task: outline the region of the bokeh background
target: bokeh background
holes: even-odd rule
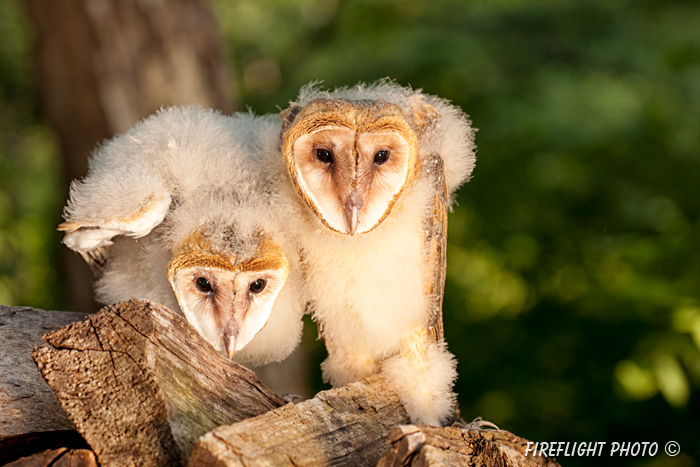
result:
[[[560,458],[562,465],[694,466],[700,463],[700,2],[688,0],[234,0],[213,0],[203,5],[214,13],[226,51],[230,94],[238,110],[248,107],[258,113],[279,112],[306,82],[317,80],[330,87],[386,77],[452,100],[468,113],[477,129],[478,163],[472,180],[461,188],[449,225],[448,268],[444,311],[446,339],[459,360],[458,398],[464,419],[480,416],[533,441],[658,442],[660,452],[653,458]],[[24,1],[0,1],[0,303],[55,309],[76,308],[63,278],[67,273],[57,228],[67,192],[65,163],[56,129],[47,120],[36,71],[35,33]],[[306,342],[316,363],[324,357],[310,322]],[[670,440],[680,443],[682,454],[670,458],[662,450]],[[315,389],[323,388],[315,363],[308,379]],[[141,9],[168,1],[140,0]]]

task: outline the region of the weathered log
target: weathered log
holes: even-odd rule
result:
[[[189,466],[212,466],[223,467],[244,466],[249,467],[274,465],[279,466],[374,466],[390,447],[385,440],[390,429],[396,425],[408,423],[408,417],[398,398],[380,377],[375,376],[344,387],[318,393],[314,398],[295,405],[288,405],[254,418],[216,429],[201,438],[195,447]]]
[[[471,465],[509,467],[554,467],[559,465],[547,457],[525,456],[527,441],[503,430],[490,430],[455,427],[438,427],[407,425],[408,417],[397,397],[380,377],[375,376],[345,387],[319,393],[315,398],[298,404],[285,406],[254,418],[216,429],[199,439],[190,459],[190,466],[222,467],[295,466],[301,465],[314,467],[337,466],[419,467],[440,466],[444,467]]]
[[[189,466],[335,466],[378,465],[382,467],[452,465],[513,466],[557,466],[551,459],[524,456],[527,442],[505,431],[407,426],[408,417],[397,396],[379,376],[317,394],[314,398],[295,405],[284,404],[284,400],[257,381],[253,373],[219,355],[182,318],[163,306],[148,302],[133,300],[108,307],[80,323],[73,324],[44,336],[52,347],[37,347],[33,355],[43,375],[57,394],[60,403],[92,448],[101,466],[127,466],[184,465],[189,461]],[[62,448],[20,460],[24,466],[90,465],[90,453]]]
[[[446,427],[442,428],[425,426],[407,425],[394,428],[390,433],[387,440],[393,445],[390,450],[379,462],[376,467],[454,467],[472,465],[508,467],[554,467],[560,465],[551,459],[546,457],[533,456],[532,453],[526,456],[527,441],[509,432],[501,430],[467,429],[459,427]]]
[[[43,344],[40,337],[47,332],[84,318],[84,313],[39,310],[25,307],[0,306],[0,389],[0,466],[37,451],[62,446],[78,446],[84,443],[60,405],[55,394],[41,376],[31,358],[32,349],[37,345]]]
[[[263,413],[284,404],[284,400],[259,382],[252,372],[219,355],[184,319],[165,307],[151,302],[133,300],[106,307],[84,321],[63,328],[44,336],[51,347],[37,348],[33,356],[42,374],[57,395],[59,401],[77,428],[95,452],[101,466],[126,466],[185,465],[197,438],[212,429]]]
[[[6,465],[5,467],[98,467],[97,461],[93,452],[85,449],[75,449],[69,450],[65,447],[56,449],[49,450],[19,459]]]

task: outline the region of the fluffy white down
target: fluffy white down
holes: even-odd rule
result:
[[[167,269],[174,247],[193,232],[205,225],[218,227],[233,226],[238,239],[237,244],[227,246],[234,249],[237,257],[248,257],[255,253],[255,233],[263,232],[282,248],[290,263],[290,276],[275,302],[269,322],[235,358],[241,362],[259,364],[283,360],[300,341],[304,303],[301,293],[301,274],[296,246],[283,227],[288,215],[277,208],[271,194],[280,182],[266,177],[261,168],[261,151],[269,149],[268,139],[279,140],[280,122],[276,115],[261,117],[248,113],[225,116],[217,112],[196,107],[174,107],[162,110],[138,124],[126,133],[103,144],[93,155],[88,176],[84,180],[73,183],[65,215],[67,221],[85,225],[105,225],[112,220],[134,216],[149,198],[169,194],[173,200],[164,222],[142,238],[117,236],[107,254],[109,260],[101,277],[95,284],[98,301],[111,303],[136,297],[161,303],[182,314],[167,278]]]
[[[88,178],[73,182],[65,215],[67,220],[93,221],[97,222],[116,217],[127,217],[138,210],[151,194],[171,190],[173,197],[184,199],[202,192],[231,191],[232,186],[238,195],[259,189],[264,182],[256,165],[261,134],[269,133],[268,127],[279,129],[280,125],[276,116],[259,117],[249,113],[241,113],[228,117],[214,111],[190,106],[163,109],[134,126],[127,133],[115,137],[97,149],[91,158]]]
[[[382,364],[381,373],[396,390],[413,423],[440,426],[450,418],[456,406],[456,396],[451,390],[457,376],[456,367],[456,361],[453,356],[447,349],[444,343],[431,343],[423,355],[410,355],[400,354],[385,360]]]
[[[406,202],[396,207],[390,216],[374,230],[362,235],[352,236],[335,233],[319,223],[313,215],[307,212],[302,223],[305,279],[305,291],[310,300],[315,319],[321,324],[324,338],[331,348],[341,348],[350,353],[381,358],[396,351],[403,336],[411,330],[415,324],[427,325],[426,307],[428,302],[423,292],[423,259],[420,229],[422,217],[426,211],[427,189],[422,184],[406,196]],[[331,377],[335,385],[350,382]]]
[[[119,236],[115,240],[114,245],[110,247],[110,261],[103,274],[95,283],[96,300],[106,304],[135,298],[144,299],[160,303],[181,314],[178,304],[167,279],[167,266],[171,259],[170,251],[163,248],[162,239],[159,232],[155,232],[143,238],[137,239]]]

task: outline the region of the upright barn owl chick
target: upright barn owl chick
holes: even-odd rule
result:
[[[162,110],[99,148],[91,159],[89,174],[84,180],[73,183],[61,230],[66,232],[64,243],[77,252],[99,272],[95,293],[99,301],[110,303],[135,297],[157,301],[181,312],[203,337],[219,351],[242,362],[257,365],[282,360],[296,347],[300,337],[304,308],[299,290],[300,275],[296,250],[283,231],[281,214],[269,196],[271,188],[258,169],[261,137],[279,139],[279,122],[276,116],[266,119],[242,113],[229,117],[195,106]]]
[[[283,132],[282,149],[284,164],[292,182],[289,189],[302,211],[299,226],[306,286],[312,310],[329,354],[322,366],[325,378],[335,385],[343,385],[375,373],[383,374],[395,388],[414,422],[434,424],[445,422],[454,411],[455,397],[451,390],[456,376],[456,363],[443,341],[441,305],[444,287],[447,214],[454,190],[470,176],[475,163],[473,131],[465,114],[449,102],[384,80],[368,86],[360,85],[324,93],[314,86],[303,88],[297,102],[281,113]]]

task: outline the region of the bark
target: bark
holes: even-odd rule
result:
[[[228,65],[223,39],[207,2],[200,0],[141,1],[137,0],[24,0],[24,5],[34,36],[34,71],[40,106],[45,117],[57,135],[62,155],[66,183],[86,176],[88,156],[97,144],[116,134],[125,132],[138,121],[165,105],[196,104],[229,112],[234,109]],[[64,252],[68,297],[74,310],[93,312],[97,310],[89,284],[92,280],[91,272],[78,256]]]
[[[39,450],[66,444],[72,446],[82,444],[82,440],[60,405],[54,393],[37,371],[31,356],[32,349],[37,345],[42,344],[41,337],[44,333],[84,318],[83,313],[38,310],[33,308],[0,306],[0,389],[0,466],[20,457]]]
[[[378,462],[377,467],[454,467],[470,465],[509,467],[554,467],[560,465],[550,458],[525,455],[527,441],[507,431],[499,430],[466,429],[461,427],[446,427],[442,428],[423,426],[407,425],[394,428],[389,434],[388,439],[392,446],[390,451]]]
[[[374,466],[389,448],[384,439],[393,426],[408,423],[408,417],[398,398],[378,375],[365,380],[340,388],[322,392],[312,399],[295,405],[288,405],[260,416],[214,430],[201,438],[197,444],[190,460],[190,466],[285,466]]]
[[[74,324],[48,334],[45,338],[52,347],[40,347],[33,354],[34,360],[78,430],[96,453],[100,466],[129,466],[184,465],[197,438],[212,429],[266,412],[286,403],[283,399],[261,384],[252,372],[219,355],[184,319],[163,306],[145,301],[134,300],[107,307],[83,322]]]

